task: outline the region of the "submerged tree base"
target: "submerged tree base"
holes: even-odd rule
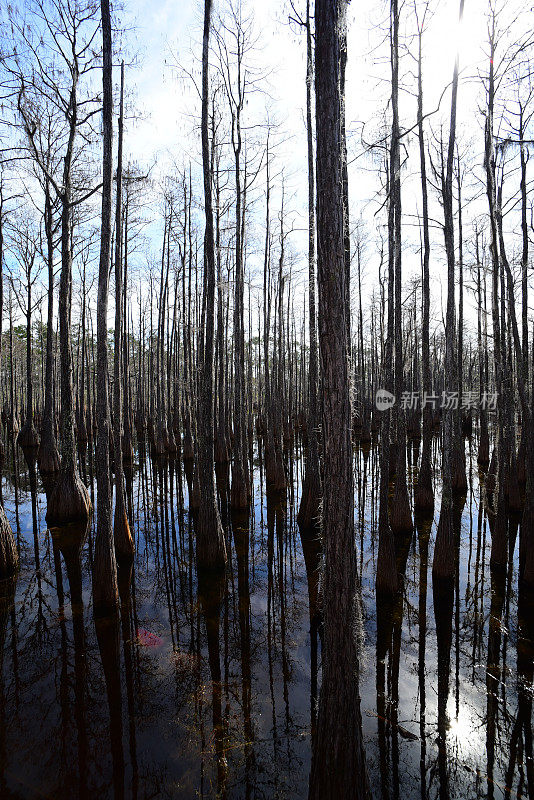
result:
[[[134,557],[135,547],[130,528],[126,510],[123,501],[116,505],[114,517],[114,542],[117,562],[124,563],[131,563]]]
[[[408,492],[404,478],[399,481],[398,477],[393,496],[390,501],[389,517],[391,529],[395,535],[403,534],[413,530],[413,523]]]
[[[2,505],[0,503],[0,581],[11,579],[16,573],[19,567],[19,557],[15,541],[12,530]]]
[[[17,439],[17,443],[21,448],[36,449],[39,447],[40,439],[38,432],[32,422],[26,422],[19,432]]]
[[[297,522],[301,531],[311,532],[320,528],[321,497],[322,493],[321,488],[320,478],[314,471],[307,469],[303,483],[302,489],[301,500],[297,517]]]
[[[48,501],[46,520],[49,526],[60,526],[71,522],[87,520],[92,512],[92,505],[87,489],[77,474],[70,471],[62,471],[59,475],[56,483]]]
[[[432,481],[432,471],[430,459],[423,456],[414,493],[414,511],[416,516],[422,519],[431,518],[434,512],[434,495]]]
[[[43,434],[40,444],[37,456],[38,467],[41,475],[49,476],[57,474],[60,470],[60,457],[54,437],[47,437]]]

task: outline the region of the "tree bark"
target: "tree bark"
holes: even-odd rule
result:
[[[0,501],[0,582],[14,575],[18,569],[19,563],[18,553],[11,527],[8,520],[2,503]],[[1,373],[2,351],[2,328],[4,304],[3,288],[3,202],[2,181],[0,177],[0,371]],[[0,447],[3,447],[0,436]]]
[[[345,293],[346,289],[343,214],[341,104],[343,100],[340,91],[340,39],[345,20],[345,0],[318,0],[315,8],[316,30],[315,75],[317,150],[317,185],[319,332],[323,381],[324,496],[323,504],[324,581],[324,642],[322,683],[310,781],[309,800],[339,800],[370,797],[362,736],[360,703],[358,693],[358,653],[356,634],[358,623],[357,570],[354,537],[354,505],[351,430],[351,412],[348,378],[348,352]]]
[[[315,284],[316,280],[315,269],[315,189],[312,111],[313,53],[310,13],[310,2],[307,0],[306,15],[307,66],[306,77],[306,110],[308,173],[308,256],[309,340],[308,401],[307,433],[308,437],[308,445],[301,501],[298,514],[298,524],[303,531],[319,527],[319,510],[322,491],[319,459],[318,436],[319,417],[318,412],[318,363]]]
[[[402,222],[400,163],[400,130],[398,100],[399,92],[399,26],[400,22],[398,0],[391,0],[391,31],[392,117],[389,188],[390,192],[389,202],[393,210],[391,221],[393,225],[394,304],[395,380],[395,394],[397,398],[396,455],[395,486],[390,506],[390,525],[394,534],[403,534],[413,529],[406,477],[406,423],[405,412],[401,406],[400,401],[404,385],[402,314]]]
[[[213,387],[214,319],[215,277],[215,262],[212,193],[212,179],[210,165],[210,151],[208,133],[209,61],[209,41],[211,18],[211,0],[205,0],[202,61],[202,111],[201,128],[205,221],[204,244],[204,264],[205,276],[204,285],[205,327],[199,403],[198,448],[198,469],[201,498],[197,523],[197,563],[200,568],[222,569],[226,562],[226,551],[223,532],[216,501],[214,470],[214,422]]]
[[[60,462],[54,430],[53,385],[54,291],[54,262],[53,221],[49,179],[45,178],[45,202],[44,221],[47,249],[48,289],[47,304],[47,326],[45,380],[45,399],[40,446],[38,456],[39,471],[44,475],[56,474],[60,468]]]
[[[61,470],[56,483],[48,501],[46,519],[49,525],[61,525],[69,522],[88,519],[91,509],[91,502],[86,488],[78,475],[74,426],[73,381],[73,371],[71,349],[72,256],[72,161],[78,120],[77,113],[78,64],[75,58],[71,70],[72,80],[69,109],[69,131],[67,145],[63,163],[63,187],[60,195],[61,203],[61,270],[59,296],[60,358],[61,372]]]
[[[126,510],[122,442],[123,435],[122,360],[123,295],[122,276],[123,257],[122,240],[122,170],[124,88],[124,62],[121,63],[121,73],[120,110],[118,124],[118,148],[116,182],[115,250],[115,311],[113,415],[115,484],[114,537],[116,557],[119,562],[128,562],[133,559],[134,547]]]
[[[429,277],[430,245],[428,205],[428,193],[425,145],[423,122],[422,54],[423,21],[420,23],[418,35],[418,95],[417,116],[421,181],[423,224],[422,290],[422,333],[421,340],[423,397],[432,393],[430,358],[429,324],[430,320],[430,282]],[[434,508],[434,495],[432,481],[431,449],[432,441],[432,412],[430,404],[426,403],[423,409],[423,440],[421,461],[414,496],[414,508],[416,514],[426,517],[432,516]]]
[[[108,363],[107,322],[111,236],[112,152],[112,44],[109,0],[101,0],[103,44],[103,174],[102,207],[97,316],[97,396],[96,400],[97,422],[96,463],[97,497],[97,522],[93,571],[93,602],[96,614],[118,613],[118,593],[115,551],[112,536],[112,502],[110,478],[110,412],[108,391]]]
[[[445,376],[455,384],[456,372],[455,347],[455,265],[452,185],[456,127],[456,116],[459,60],[457,55],[454,67],[446,173],[442,177],[442,188],[444,211],[444,233],[448,275],[448,288],[446,318]],[[453,469],[455,442],[458,434],[454,411],[446,408],[443,414],[442,498],[434,554],[432,571],[434,580],[442,579],[448,582],[452,581],[454,576],[453,494]],[[463,13],[464,0],[460,0],[460,19]]]

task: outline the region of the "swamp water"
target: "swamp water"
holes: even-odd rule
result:
[[[296,521],[303,462],[299,445],[286,462],[291,485],[283,495],[266,492],[262,464],[256,457],[251,515],[232,516],[228,509],[228,472],[218,472],[217,480],[229,560],[225,576],[196,576],[194,553],[194,531],[188,508],[187,476],[179,461],[154,462],[140,449],[127,476],[129,514],[137,546],[132,574],[120,575],[121,615],[116,625],[94,621],[90,597],[94,527],[47,530],[45,489],[18,453],[18,504],[15,500],[13,463],[7,464],[1,480],[5,507],[20,546],[21,568],[14,593],[0,599],[0,642],[3,662],[0,689],[0,798],[73,798],[306,798],[321,655],[318,619],[318,544],[301,538]],[[355,449],[356,543],[362,590],[361,710],[370,781],[375,798],[517,798],[534,796],[534,766],[532,758],[532,701],[534,608],[529,597],[517,597],[518,520],[509,520],[510,558],[507,572],[493,573],[489,566],[491,535],[482,502],[474,445],[467,443],[469,494],[457,507],[457,565],[454,592],[447,596],[433,590],[431,567],[440,496],[436,496],[435,521],[397,543],[398,568],[405,578],[396,603],[376,603],[378,448]],[[410,446],[410,486],[416,455]]]

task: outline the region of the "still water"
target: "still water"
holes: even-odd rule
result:
[[[218,471],[217,482],[229,558],[226,575],[196,578],[193,528],[188,506],[188,476],[179,461],[152,462],[140,447],[127,477],[129,515],[137,544],[132,574],[120,574],[121,620],[95,624],[92,611],[91,578],[94,526],[46,530],[46,494],[39,477],[18,453],[16,504],[13,462],[8,463],[1,481],[5,507],[20,546],[22,564],[14,593],[4,589],[0,602],[0,798],[277,798],[306,799],[317,692],[320,685],[319,542],[301,538],[296,521],[303,463],[299,444],[287,458],[289,488],[282,494],[266,492],[263,465],[255,454],[252,513],[235,517],[228,510],[228,471]],[[377,553],[378,448],[355,449],[356,535],[362,598],[361,707],[370,781],[375,798],[467,798],[534,797],[532,722],[534,610],[529,598],[517,596],[518,520],[510,520],[510,559],[507,571],[493,574],[489,566],[491,536],[483,506],[474,445],[467,444],[469,492],[457,508],[457,563],[454,593],[445,597],[433,592],[431,568],[436,520],[397,543],[398,568],[405,579],[396,602],[376,604],[374,584]],[[417,453],[410,448],[410,481]],[[83,463],[83,471],[91,483],[91,464]]]

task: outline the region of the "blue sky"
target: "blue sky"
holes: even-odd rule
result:
[[[133,157],[144,163],[157,163],[155,174],[163,175],[171,164],[199,163],[199,101],[190,81],[179,77],[178,64],[200,77],[201,32],[203,5],[199,0],[155,0],[148,5],[140,0],[127,1],[121,19],[136,28],[124,37],[129,50],[138,50],[138,66],[128,72],[127,82],[135,88],[136,104],[143,111],[144,119],[130,126],[126,143]],[[291,7],[285,0],[243,0],[243,9],[253,16],[258,46],[255,58],[269,72],[268,97],[254,98],[245,112],[249,120],[263,121],[267,113],[283,123],[285,143],[280,149],[279,159],[285,173],[287,204],[295,210],[295,228],[304,228],[307,201],[304,111],[305,95],[305,37],[287,23]],[[360,154],[361,121],[365,121],[365,134],[368,139],[378,135],[389,92],[390,71],[387,38],[388,3],[360,0],[348,5],[349,56],[347,72],[347,124],[349,132],[349,157]],[[441,0],[425,35],[425,110],[435,109],[446,85],[450,82],[456,46],[460,46],[463,74],[474,73],[481,58],[485,27],[484,0],[470,0],[465,7],[465,20],[459,32],[457,22],[458,0]],[[376,197],[379,184],[375,165],[364,156],[350,164],[351,219],[365,218],[370,237],[375,236],[376,212],[384,197]],[[480,84],[470,81],[461,84],[459,99],[459,131],[468,130],[480,139],[480,121],[476,105]],[[414,135],[410,142],[409,172],[403,181],[404,209],[408,223],[420,204]],[[405,230],[405,276],[419,271],[419,257],[415,252],[419,234],[408,224]],[[407,92],[401,93],[401,119],[406,128],[415,122],[415,99]],[[307,238],[303,229],[294,233],[291,244],[304,276]],[[369,249],[364,271],[367,290],[376,285],[377,251],[375,245]],[[435,125],[440,118],[447,130],[450,94],[444,94],[440,113],[431,119]],[[443,271],[437,268],[433,273],[434,299],[440,305]],[[412,3],[405,3],[402,13],[407,25],[413,32]],[[407,76],[416,64],[405,54],[400,69]],[[214,3],[214,16],[224,13],[226,1]],[[441,260],[442,236],[438,229],[436,236],[436,252]],[[305,2],[296,3],[297,7],[305,11]],[[439,217],[441,211],[435,203],[434,213]]]
[[[138,117],[128,119],[125,134],[125,156],[145,167],[152,166],[155,185],[175,168],[187,168],[190,161],[198,176],[200,160],[199,99],[187,72],[199,80],[203,3],[199,0],[124,0],[121,10],[117,10],[117,28],[125,32],[116,35],[117,63],[122,52],[128,64],[125,81],[130,94],[129,107]],[[305,289],[307,188],[305,116],[305,36],[287,22],[291,11],[288,0],[242,0],[243,11],[253,19],[257,45],[252,58],[257,68],[268,73],[264,93],[251,95],[244,112],[245,125],[263,126],[267,117],[280,123],[273,187],[272,216],[275,225],[281,202],[281,173],[285,182],[285,209],[295,230],[287,242],[297,294]],[[385,221],[379,210],[384,200],[376,161],[362,154],[362,130],[367,141],[375,140],[389,128],[390,65],[387,31],[389,3],[382,0],[353,0],[348,7],[348,59],[346,89],[351,223],[363,219],[369,242],[364,260],[364,290],[368,298],[377,285],[378,251],[377,227]],[[457,47],[460,51],[461,77],[458,104],[458,136],[462,150],[479,171],[472,186],[479,191],[482,166],[484,93],[479,74],[488,68],[484,49],[488,0],[466,0],[463,26],[457,29],[458,0],[438,0],[424,36],[424,74],[425,112],[441,107],[427,122],[426,133],[448,132],[452,67]],[[403,267],[406,287],[411,275],[419,274],[419,234],[413,219],[420,209],[419,162],[415,132],[405,138],[407,165],[403,171]],[[402,3],[403,47],[401,62],[402,87],[400,101],[401,127],[412,128],[416,118],[414,73],[416,65],[408,49],[415,53],[413,0]],[[436,326],[441,322],[445,274],[441,225],[442,212],[435,192],[431,192],[431,215],[434,220],[431,274]],[[253,280],[261,261],[264,175],[260,173],[255,190],[256,201],[247,230],[248,267]],[[157,252],[161,238],[161,204],[154,193],[147,215],[152,221],[145,229],[148,246],[131,260],[141,267]],[[466,239],[470,237],[473,218],[487,211],[483,195],[465,212]],[[213,16],[226,15],[229,0],[214,0]],[[506,14],[513,15],[512,4],[522,8],[522,0],[505,2]],[[305,0],[295,0],[295,4],[304,14]],[[506,50],[505,30],[500,48]],[[118,68],[114,71],[116,85],[120,77]],[[513,215],[506,224],[513,228]],[[264,135],[259,127],[255,138]],[[467,309],[473,302],[466,296]],[[212,58],[212,76],[216,67]],[[512,180],[510,190],[517,190]]]

